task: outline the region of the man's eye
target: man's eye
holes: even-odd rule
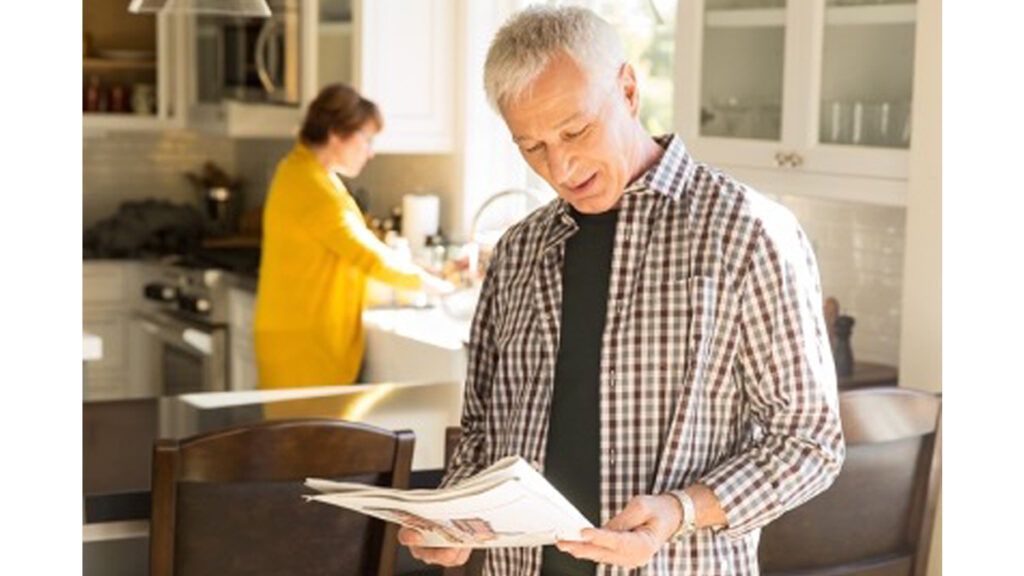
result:
[[[540,151],[543,147],[543,143],[539,143],[532,146],[523,149],[527,153],[535,153]]]
[[[578,130],[574,131],[566,131],[566,137],[569,141],[577,138],[583,135],[589,129],[591,125],[587,124]]]

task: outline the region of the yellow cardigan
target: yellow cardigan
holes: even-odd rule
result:
[[[270,187],[264,210],[262,250],[254,325],[260,388],[272,388],[347,384],[355,382],[365,347],[361,319],[366,279],[371,277],[400,288],[419,289],[420,280],[413,265],[395,259],[388,249],[366,227],[361,212],[339,178],[325,169],[308,147],[298,143],[278,165]]]

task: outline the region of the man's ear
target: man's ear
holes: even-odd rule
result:
[[[626,101],[631,117],[637,118],[639,109],[639,89],[634,68],[627,62],[622,64],[619,71],[618,78],[619,86]]]

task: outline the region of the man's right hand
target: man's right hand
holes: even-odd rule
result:
[[[403,527],[398,531],[398,539],[400,543],[408,547],[413,557],[424,562],[448,567],[459,566],[466,563],[472,551],[472,548],[457,548],[423,547],[418,545],[422,543],[422,535],[414,529]]]

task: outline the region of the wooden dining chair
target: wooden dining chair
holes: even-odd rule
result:
[[[847,450],[845,463],[833,486],[807,503],[785,514],[762,530],[759,556],[762,574],[769,576],[846,576],[924,576],[927,567],[941,476],[941,395],[903,388],[883,387],[840,392],[839,403]]]
[[[415,437],[411,431],[393,432],[350,422],[326,419],[268,421],[178,441],[159,440],[153,454],[150,572],[152,576],[253,575],[301,574],[305,576],[349,574],[388,576],[394,573],[397,546],[397,527],[347,510],[315,502],[306,502],[301,495],[316,493],[302,485],[306,477],[341,479],[399,488],[408,488]]]

